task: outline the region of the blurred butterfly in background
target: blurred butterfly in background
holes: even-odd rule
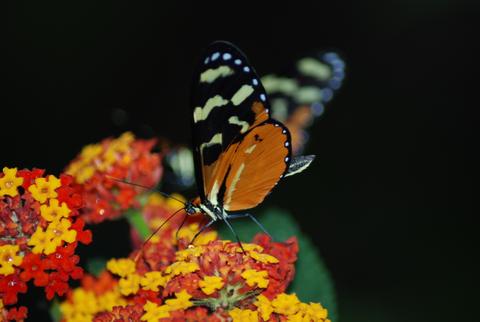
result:
[[[319,116],[323,115],[326,105],[334,96],[337,90],[341,88],[345,75],[345,63],[337,53],[331,52],[318,52],[303,57],[297,60],[289,72],[282,75],[272,74],[266,75],[260,79],[268,96],[271,109],[270,113],[273,118],[281,122],[289,129],[291,136],[292,155],[297,155],[303,151],[308,141],[308,129]],[[195,181],[194,172],[193,152],[187,147],[183,146],[171,147],[165,159],[166,171],[165,181],[172,186],[172,190],[186,190],[193,186]]]
[[[321,52],[313,55],[306,56],[298,60],[290,76],[278,76],[274,74],[265,75],[261,80],[269,96],[272,109],[272,117],[284,123],[289,129],[292,136],[292,145],[293,153],[297,154],[302,152],[308,140],[308,134],[306,129],[312,125],[315,119],[323,114],[325,110],[325,104],[329,102],[333,97],[335,92],[341,87],[345,76],[345,64],[336,52]]]
[[[229,222],[232,218],[249,217],[266,232],[260,223],[250,214],[244,211],[258,206],[283,177],[299,173],[308,167],[315,156],[304,156],[292,157],[292,145],[290,133],[287,127],[270,116],[270,108],[266,93],[258,76],[241,51],[228,42],[216,42],[209,46],[200,63],[198,71],[195,75],[191,104],[192,110],[192,140],[194,169],[199,197],[187,204],[185,208],[187,214],[203,213],[211,220],[199,231],[197,235],[216,221],[224,221],[240,242]]]

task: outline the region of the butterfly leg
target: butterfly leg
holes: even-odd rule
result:
[[[178,245],[178,238],[179,240],[178,235],[181,228],[182,228],[186,221],[188,216],[187,212],[184,216],[184,217],[181,223],[177,229],[175,236],[176,236],[177,243]]]
[[[199,235],[206,229],[210,227],[216,220],[212,220],[214,219],[211,220],[206,224],[195,234],[190,243],[190,245],[193,244],[194,241],[198,236]]]
[[[273,237],[271,235],[261,223],[252,215],[248,213],[244,213],[246,214],[230,214],[228,217],[232,219],[248,217],[257,224],[262,231],[269,236],[272,241],[273,241]]]
[[[232,226],[228,221],[226,218],[223,218],[224,221],[227,225],[235,237],[239,245],[243,252],[244,254],[245,252],[245,251],[241,242],[238,236]]]

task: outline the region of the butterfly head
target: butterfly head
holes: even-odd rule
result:
[[[201,212],[201,210],[198,206],[194,205],[194,202],[192,201],[190,201],[185,204],[185,211],[188,216],[193,215],[197,213]]]

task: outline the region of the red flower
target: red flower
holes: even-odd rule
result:
[[[92,232],[89,230],[83,230],[85,223],[81,218],[79,218],[72,224],[71,228],[77,231],[77,240],[82,243],[87,245],[91,243],[92,239]]]
[[[69,278],[68,279],[68,275],[64,272],[54,272],[49,275],[49,281],[47,286],[45,287],[46,297],[48,300],[52,300],[55,294],[62,296],[66,294],[69,289],[69,286],[67,282]]]
[[[96,315],[93,321],[96,322],[121,322],[140,321],[141,317],[143,314],[143,306],[138,304],[136,305],[128,305],[124,307],[118,306],[113,308],[111,312],[106,312],[100,313]]]
[[[40,287],[46,286],[48,283],[48,274],[45,272],[46,266],[45,260],[42,259],[40,255],[31,253],[24,257],[21,267],[23,268],[23,271],[20,275],[21,279],[26,282],[31,281],[29,280],[34,279],[34,285]]]
[[[27,286],[25,282],[21,280],[17,274],[12,274],[7,276],[3,276],[0,280],[0,293],[3,300],[3,305],[11,305],[16,303],[18,299],[17,298],[18,293],[26,293],[27,289]]]
[[[43,176],[45,170],[41,169],[33,168],[33,170],[23,169],[24,170],[19,170],[17,173],[18,176],[24,178],[23,182],[22,187],[26,189],[33,183],[35,179]]]
[[[78,215],[78,209],[82,207],[83,205],[82,191],[82,187],[74,182],[74,178],[72,176],[65,174],[61,174],[60,178],[62,185],[61,187],[57,189],[58,197],[59,202],[65,202],[72,211],[71,216],[75,216]]]
[[[28,310],[26,307],[22,306],[17,309],[18,308],[13,308],[9,310],[7,316],[7,320],[12,321],[24,321],[27,317]]]

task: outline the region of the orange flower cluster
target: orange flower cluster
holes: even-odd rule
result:
[[[160,233],[141,249],[134,251],[129,258],[113,259],[106,264],[108,272],[104,272],[97,283],[83,283],[83,286],[70,292],[67,300],[60,305],[63,321],[95,321],[99,322],[116,321],[232,321],[327,321],[327,311],[320,304],[300,302],[294,294],[285,294],[285,290],[294,277],[294,265],[297,258],[298,248],[297,240],[292,238],[283,243],[273,242],[264,234],[257,235],[252,243],[243,243],[244,252],[236,242],[218,240],[216,232],[210,231],[201,234],[194,245],[187,246],[193,236],[199,230],[199,221],[194,217],[179,230],[177,241],[176,230],[183,219],[180,215],[172,220]],[[153,229],[182,204],[153,194],[144,209],[144,214]],[[110,287],[94,291],[93,286],[108,278]],[[84,279],[91,280],[91,276]]]
[[[161,159],[160,154],[150,152],[155,144],[155,140],[147,140],[135,139],[134,135],[128,132],[115,139],[111,138],[106,139],[99,143],[89,145],[83,148],[80,154],[67,167],[66,172],[72,175],[83,191],[85,206],[81,211],[81,215],[87,223],[98,223],[108,219],[117,218],[130,208],[140,206],[136,197],[146,189],[120,182],[123,180],[147,187],[154,187],[159,181],[162,174]]]
[[[18,171],[14,168],[5,167],[0,174],[0,320],[23,320],[27,314],[26,307],[14,308],[7,308],[18,303],[18,294],[27,292],[27,282],[32,281],[34,285],[45,289],[47,299],[52,299],[55,294],[62,295],[67,292],[69,279],[80,279],[83,275],[83,269],[77,266],[79,258],[75,253],[78,242],[88,245],[91,241],[91,232],[83,230],[84,222],[78,215],[79,209],[82,205],[82,196],[76,192],[72,176],[62,175],[58,178],[52,175],[45,176],[44,171],[39,169]]]

